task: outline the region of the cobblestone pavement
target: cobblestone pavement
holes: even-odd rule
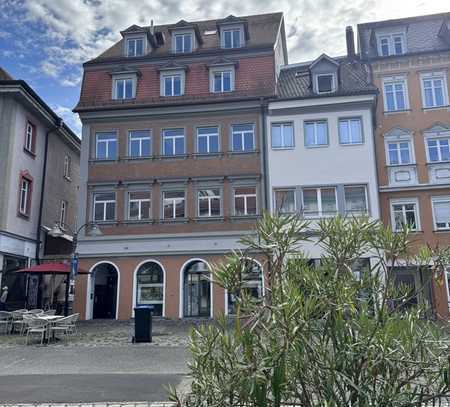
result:
[[[52,343],[48,346],[58,347],[62,346],[66,347],[79,346],[91,347],[110,346],[132,346],[132,339],[134,332],[134,321],[96,320],[89,321],[79,321],[77,333],[62,340]],[[211,323],[208,321],[178,321],[159,319],[153,320],[153,343],[144,344],[139,344],[139,346],[187,347],[189,339],[189,333],[192,328],[200,325]],[[8,335],[0,334],[0,348],[15,347],[25,345],[25,337],[17,334]],[[36,345],[38,340],[31,342]]]

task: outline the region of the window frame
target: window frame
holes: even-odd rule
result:
[[[175,54],[188,54],[193,52],[195,48],[195,36],[193,32],[191,31],[180,31],[178,32],[174,32],[172,36],[172,52]],[[185,43],[185,37],[186,37],[189,36],[191,42],[191,46],[190,50],[186,50]],[[182,43],[182,50],[177,50],[177,37],[181,37],[183,38]]]
[[[273,206],[276,212],[283,215],[288,214],[293,214],[297,213],[298,209],[297,196],[297,191],[295,187],[287,187],[283,188],[274,188],[273,194],[274,204]],[[281,208],[278,207],[277,193],[281,193],[286,192],[293,192],[294,200],[294,210],[292,211],[281,211]]]
[[[227,26],[221,27],[220,32],[220,47],[223,49],[237,49],[241,48],[245,46],[245,39],[243,31],[243,26],[241,25],[235,26],[237,25],[229,25],[231,26]],[[236,32],[234,31],[239,31],[239,46],[235,46],[234,41],[234,35],[231,35],[231,47],[226,47],[225,34],[227,32]]]
[[[215,186],[202,186],[197,189],[196,193],[197,203],[197,217],[204,219],[213,218],[219,218],[223,216],[223,197],[222,188]],[[211,212],[211,206],[212,208],[211,201],[213,199],[219,199],[219,215],[212,215]],[[200,215],[200,200],[208,200],[208,215]],[[205,191],[206,190],[218,190],[218,195],[203,197],[200,196],[201,191]]]
[[[34,124],[29,120],[27,120],[26,123],[25,128],[25,132],[24,145],[23,147],[25,152],[29,153],[33,158],[36,154],[36,136],[37,128],[35,124]],[[29,130],[31,130],[31,135],[29,131]]]
[[[387,166],[392,167],[402,166],[409,165],[415,165],[415,156],[414,145],[413,140],[411,135],[404,135],[400,136],[386,136],[384,141],[385,149],[385,157]],[[407,143],[409,152],[410,161],[407,163],[400,162],[396,164],[391,163],[390,155],[389,144],[395,144],[399,145],[401,143]],[[396,150],[401,162],[401,155],[400,153],[401,149],[397,148]]]
[[[348,185],[343,185],[343,209],[346,216],[348,215],[361,216],[369,216],[370,212],[369,198],[368,193],[368,188],[366,184],[346,184]],[[365,205],[366,207],[364,212],[363,213],[354,211],[347,210],[347,206],[346,191],[347,188],[364,188],[364,193]]]
[[[175,157],[184,156],[187,154],[186,151],[186,129],[182,127],[178,128],[165,128],[161,129],[161,155],[164,157]],[[167,137],[172,139],[172,146],[174,154],[166,154],[165,147],[165,137],[166,139],[165,133],[166,131],[170,131],[173,130],[180,130],[184,131],[182,136],[176,135],[178,136],[167,136]],[[182,137],[183,139],[183,153],[177,154],[176,153],[176,142],[175,140],[180,138]]]
[[[232,198],[233,200],[233,217],[251,217],[258,216],[259,212],[259,206],[258,189],[257,185],[253,184],[245,185],[234,185],[233,188]],[[236,198],[244,198],[244,214],[237,214],[236,209]],[[255,197],[255,214],[248,214],[248,199]],[[254,188],[255,192],[254,194],[235,194],[238,189]]]
[[[18,193],[18,203],[17,207],[18,215],[26,218],[30,218],[31,214],[32,199],[33,185],[33,178],[26,172],[20,174],[19,180]],[[23,189],[24,181],[27,186],[26,190]],[[25,190],[25,198],[23,199],[22,195]],[[22,200],[26,206],[22,208]]]
[[[131,129],[133,130],[128,130],[128,148],[127,155],[129,158],[136,159],[141,159],[148,158],[152,156],[152,130],[150,129]],[[136,139],[139,140],[139,155],[135,156],[132,155],[132,150],[131,146],[132,140],[132,133],[135,132],[148,132],[149,148],[149,154],[147,155],[143,155],[142,152],[142,140],[145,140],[146,137],[140,137]]]
[[[395,76],[391,77],[384,77],[382,81],[383,100],[384,112],[390,114],[400,112],[404,112],[410,110],[409,97],[408,82],[406,76]],[[404,109],[398,109],[397,100],[395,89],[395,84],[402,82],[403,90],[403,94],[405,106]],[[388,104],[386,94],[387,94],[386,89],[386,85],[390,85],[388,84],[392,84],[394,91],[394,99],[395,109],[391,110],[388,109]]]
[[[71,171],[71,157],[69,154],[65,154],[64,159],[63,172],[63,176],[66,180],[71,181],[71,175],[70,177]]]
[[[314,119],[312,120],[304,120],[303,124],[304,138],[304,144],[305,148],[319,148],[328,147],[330,142],[329,135],[329,129],[328,120],[326,119]],[[315,124],[314,128],[314,132],[315,140],[317,140],[317,123],[325,123],[326,125],[326,139],[327,139],[325,144],[316,144],[308,145],[307,142],[307,137],[306,128],[307,124],[311,124],[309,123],[313,123]]]
[[[363,118],[360,116],[354,116],[350,117],[342,117],[338,118],[338,134],[339,144],[342,146],[363,145],[365,142],[364,132],[363,125]],[[357,120],[359,121],[360,135],[360,141],[356,142],[351,141],[351,142],[346,143],[342,142],[341,135],[341,122],[348,122],[348,127],[349,131],[350,139],[352,139],[352,134],[350,125],[351,121],[355,121]]]
[[[230,151],[234,153],[238,153],[245,154],[252,153],[256,151],[256,134],[255,136],[256,124],[254,123],[235,123],[230,125],[230,131],[231,135],[230,139],[231,145]],[[246,150],[245,147],[245,139],[244,134],[247,132],[243,131],[235,131],[234,128],[236,126],[252,126],[252,149],[250,150]],[[234,134],[237,133],[241,134],[241,145],[242,149],[236,150],[234,148]]]
[[[117,160],[119,155],[117,154],[119,153],[118,148],[118,133],[115,131],[98,131],[100,132],[95,132],[95,139],[94,137],[95,145],[95,157],[94,155],[95,160],[100,161],[113,161]],[[116,151],[116,155],[112,158],[107,154],[105,158],[102,158],[98,156],[98,136],[101,135],[105,135],[107,134],[114,135],[114,138],[111,138],[107,140],[103,140],[103,142],[106,142],[106,154],[109,153],[109,143],[113,140],[114,140],[116,145],[115,147]]]
[[[420,74],[421,94],[422,101],[422,105],[423,109],[435,109],[444,108],[448,107],[449,101],[448,95],[447,76],[445,72],[440,71],[432,72],[428,72]],[[443,103],[442,105],[433,104],[433,106],[426,106],[426,99],[424,82],[427,80],[431,80],[433,84],[435,79],[441,79],[442,83]],[[437,101],[436,100],[435,89],[432,85],[432,92],[433,102]]]
[[[215,154],[219,154],[221,151],[221,142],[220,131],[221,129],[219,125],[205,125],[203,126],[197,126],[195,129],[195,148],[196,154],[204,155]],[[206,137],[207,139],[207,152],[200,152],[199,149],[199,137]],[[210,138],[217,135],[217,139],[218,149],[217,151],[210,151]],[[217,133],[215,133],[199,134],[199,130],[202,129],[206,129],[208,128],[213,128],[217,129]]]
[[[336,91],[337,87],[337,82],[336,73],[334,72],[328,72],[326,73],[320,73],[314,74],[314,81],[315,89],[317,94],[326,94],[333,93]],[[331,90],[327,91],[320,91],[319,86],[319,78],[322,77],[326,77],[330,75],[332,79],[331,84]]]
[[[425,144],[427,163],[432,164],[450,162],[450,159],[446,160],[442,160],[442,154],[441,149],[439,145],[441,140],[447,140],[450,151],[450,134],[446,135],[438,136],[440,135],[429,134],[431,135],[428,135],[424,138]],[[437,141],[438,147],[438,152],[439,160],[435,161],[430,160],[429,146],[429,144],[428,146],[429,141]]]
[[[145,37],[143,36],[139,36],[135,37],[132,37],[126,38],[125,45],[125,53],[126,57],[141,57],[145,55],[146,51],[146,44]],[[142,41],[142,54],[137,55],[137,49],[136,45],[137,41]],[[135,54],[130,54],[129,51],[129,43],[131,42],[135,42],[134,53]]]
[[[117,195],[115,191],[97,191],[92,193],[92,218],[94,222],[102,223],[113,222],[117,221]],[[97,204],[96,197],[101,194],[112,194],[114,197],[114,199],[98,201],[98,202],[103,204],[103,219],[96,219],[95,215],[96,209],[96,202]],[[107,203],[114,203],[114,214],[113,219],[106,219],[107,209]]]
[[[235,67],[230,65],[231,66],[227,66],[217,67],[210,68],[210,93],[219,94],[225,93],[230,93],[235,91]],[[223,90],[223,83],[224,85],[223,74],[226,72],[230,72],[230,90]],[[217,91],[215,89],[215,73],[221,73],[221,90]]]
[[[160,73],[160,96],[165,97],[179,97],[185,94],[185,70],[167,70]],[[174,78],[179,76],[180,82],[180,94],[174,94],[174,88],[175,90],[174,82],[175,84]],[[171,81],[172,94],[166,94],[166,90],[165,81],[170,78]]]
[[[136,189],[127,191],[127,210],[126,219],[129,221],[133,221],[137,222],[142,221],[148,221],[152,219],[152,191],[148,189]],[[132,218],[130,213],[131,209],[131,202],[138,202],[138,210],[139,214],[137,218]],[[142,217],[142,202],[149,202],[149,212],[148,217]],[[148,198],[131,199],[131,193],[148,193]]]
[[[378,34],[377,37],[377,52],[379,57],[398,56],[403,55],[407,53],[407,47],[406,36],[404,32],[392,32],[394,33]],[[395,37],[401,38],[402,53],[395,53]],[[381,42],[383,39],[387,39],[388,50],[388,54],[384,55],[382,51],[382,46]]]
[[[127,74],[113,76],[112,85],[113,83],[112,95],[112,99],[115,100],[121,101],[126,100],[131,100],[136,98],[137,84],[137,78],[135,73],[127,75]],[[119,99],[117,90],[118,89],[117,85],[119,81],[124,81],[124,90],[123,88],[124,93],[124,97]],[[126,82],[127,80],[131,80],[132,86],[132,93],[131,97],[126,97]]]
[[[417,198],[403,198],[399,199],[390,199],[390,211],[391,225],[393,232],[399,232],[402,230],[397,230],[396,226],[395,217],[394,205],[403,205],[402,214],[403,216],[403,220],[406,220],[406,211],[403,206],[407,205],[414,204],[414,212],[416,227],[415,229],[411,229],[411,232],[420,232],[421,228],[420,213],[419,202]]]
[[[433,230],[436,231],[449,231],[450,229],[450,218],[449,221],[446,227],[438,227],[437,225],[435,211],[435,203],[445,202],[449,204],[450,206],[450,196],[446,195],[441,195],[443,196],[432,196],[431,199],[432,210],[433,224]]]
[[[61,200],[60,205],[60,213],[59,222],[60,226],[64,229],[64,226],[67,222],[66,223],[67,217],[68,203],[69,202],[65,200]]]
[[[169,221],[180,221],[187,219],[187,195],[186,188],[181,187],[177,188],[173,187],[174,188],[163,189],[161,192],[161,220],[168,222]],[[166,198],[165,195],[166,193],[170,193],[173,192],[183,192],[183,202],[184,208],[182,217],[176,217],[176,208],[175,200],[180,198]],[[172,201],[173,206],[172,211],[172,215],[175,215],[174,217],[165,217],[165,203],[166,199]]]
[[[274,150],[290,150],[295,149],[295,126],[294,121],[284,121],[282,122],[271,122],[271,128],[270,126],[271,132],[271,148]],[[282,146],[280,147],[275,147],[273,144],[273,127],[276,126],[280,126],[280,133],[282,141]],[[283,129],[288,126],[292,126],[292,145],[286,145],[285,142],[285,137],[283,131]]]
[[[337,191],[337,187],[334,185],[330,185],[328,186],[305,186],[301,188],[301,202],[302,206],[301,211],[304,218],[312,219],[327,218],[336,216],[339,212],[339,204]],[[336,210],[334,214],[324,215],[322,208],[322,189],[334,189],[335,205]],[[317,215],[305,215],[304,190],[316,190],[317,208]]]

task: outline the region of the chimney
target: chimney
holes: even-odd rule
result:
[[[354,58],[355,56],[355,52],[354,35],[353,30],[351,26],[347,26],[346,29],[346,38],[347,52],[347,56],[350,58]]]
[[[150,32],[153,36],[154,32],[154,22],[152,18],[150,26]]]

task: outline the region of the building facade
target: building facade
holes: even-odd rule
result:
[[[432,247],[447,247],[450,242],[450,113],[448,88],[450,60],[450,13],[362,24],[358,25],[359,41],[358,45],[361,58],[371,65],[374,84],[381,90],[376,112],[377,126],[375,134],[381,213],[383,221],[397,231],[408,223],[412,231],[411,238],[420,246],[428,244]],[[424,292],[429,297],[437,315],[441,318],[448,318],[450,303],[450,273],[444,281],[430,281],[430,285]],[[399,279],[420,291],[426,277],[406,268],[396,273]]]
[[[76,195],[78,190],[80,142],[78,138],[24,81],[14,79],[0,68],[0,115],[1,119],[0,144],[0,220],[0,286],[9,286],[8,306],[23,308],[28,284],[39,284],[37,280],[31,282],[13,272],[39,261],[49,255],[67,255],[70,251],[70,242],[66,239],[55,239],[51,242],[47,241],[46,232],[57,222],[62,222],[74,228],[76,211]]]
[[[240,249],[239,239],[252,231],[261,212],[267,207],[264,108],[264,99],[275,95],[278,71],[287,61],[283,16],[277,13],[264,15],[195,22],[180,21],[171,25],[143,27],[133,26],[122,32],[122,40],[97,58],[85,64],[80,101],[76,108],[83,122],[79,221],[100,225],[103,236],[90,236],[88,231],[81,236],[79,242],[80,267],[91,272],[89,276],[77,278],[75,308],[85,318],[130,318],[136,305],[153,305],[155,314],[170,318],[207,317],[233,312],[233,297],[209,281],[211,264],[222,261],[232,250]],[[249,260],[249,284],[256,295],[261,295],[263,288],[263,273],[258,262]]]

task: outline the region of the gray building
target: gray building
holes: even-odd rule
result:
[[[74,227],[79,183],[79,168],[80,140],[62,121],[55,113],[33,90],[24,80],[15,80],[0,67],[0,286],[9,286],[9,296],[8,303],[11,308],[24,305],[28,281],[23,277],[14,272],[18,269],[39,262],[43,259],[67,257],[71,250],[70,233],[59,239],[53,239],[45,233],[57,222],[68,224],[67,229]]]

